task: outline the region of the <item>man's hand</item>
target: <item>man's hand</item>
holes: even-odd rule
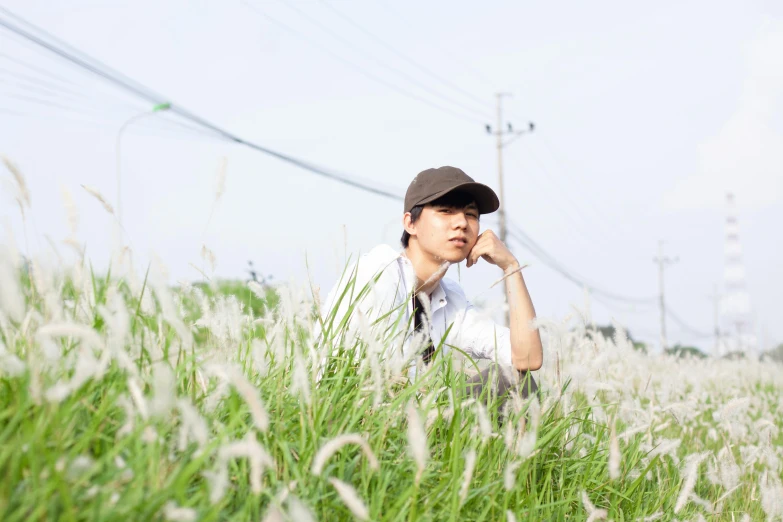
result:
[[[468,268],[477,263],[478,259],[482,258],[491,264],[495,265],[505,271],[510,268],[518,266],[518,261],[504,244],[500,240],[492,230],[487,230],[477,237],[476,243],[466,258]]]

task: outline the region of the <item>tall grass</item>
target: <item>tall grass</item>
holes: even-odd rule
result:
[[[415,357],[416,373],[399,351],[409,326],[393,312],[371,323],[355,305],[370,287],[350,283],[342,296],[347,316],[327,313],[302,289],[290,284],[270,293],[254,282],[169,286],[164,267],[135,270],[128,250],[117,253],[107,274],[94,274],[75,235],[79,214],[66,196],[70,234],[66,242],[80,257],[75,264],[22,259],[12,239],[0,252],[0,521],[56,520],[295,520],[650,520],[780,520],[783,516],[782,466],[783,370],[773,363],[648,356],[634,349],[619,324],[614,339],[605,339],[590,326],[589,307],[562,321],[537,319],[545,344],[545,364],[537,374],[541,399],[513,396],[501,407],[496,396],[477,401],[465,393],[465,372],[472,372],[474,360],[437,355],[427,368]],[[24,220],[31,201],[19,169],[4,159],[17,184],[16,197]],[[96,189],[89,189],[113,218],[113,211]]]
[[[430,368],[420,367],[411,383],[388,320],[374,325],[319,314],[304,290],[281,286],[268,307],[265,294],[189,285],[171,290],[153,267],[144,280],[118,265],[100,278],[84,264],[47,271],[43,263],[26,265],[6,247],[0,256],[0,376],[0,520],[551,520],[555,519],[700,520],[778,519],[783,515],[781,477],[781,367],[752,361],[691,360],[648,356],[634,350],[620,328],[616,339],[604,339],[579,317],[560,322],[540,320],[548,358],[540,374],[541,400],[510,398],[499,424],[496,398],[485,405],[464,395],[465,374],[472,362],[438,357]],[[326,335],[317,343],[310,334],[317,320]],[[357,299],[362,290],[357,288],[343,299]]]

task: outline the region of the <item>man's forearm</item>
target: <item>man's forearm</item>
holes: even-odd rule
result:
[[[531,329],[530,323],[536,316],[533,304],[520,270],[506,278],[507,298],[509,306],[510,332],[512,356],[512,362],[517,370],[538,370],[543,362],[543,350],[539,331]],[[520,267],[517,263],[505,270],[509,274]]]

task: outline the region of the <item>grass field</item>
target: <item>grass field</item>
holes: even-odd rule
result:
[[[485,406],[464,396],[464,373],[472,364],[439,358],[410,383],[396,343],[379,325],[354,328],[334,321],[323,342],[314,343],[309,334],[319,312],[304,289],[281,285],[274,293],[239,283],[169,287],[161,269],[152,267],[144,280],[117,259],[110,274],[98,276],[85,263],[48,269],[43,262],[26,265],[14,250],[4,246],[0,259],[0,517],[1,521],[43,520],[616,520],[779,520],[783,515],[781,468],[783,370],[777,365],[748,360],[695,360],[646,355],[632,347],[621,330],[615,339],[603,339],[579,313],[562,322],[541,320],[546,356],[544,367],[535,375],[541,386],[541,401],[509,399],[504,422],[499,425],[495,400]]]

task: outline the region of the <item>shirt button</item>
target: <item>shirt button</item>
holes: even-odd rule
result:
[[[440,299],[440,303],[443,304],[445,303],[445,300],[444,299]]]

